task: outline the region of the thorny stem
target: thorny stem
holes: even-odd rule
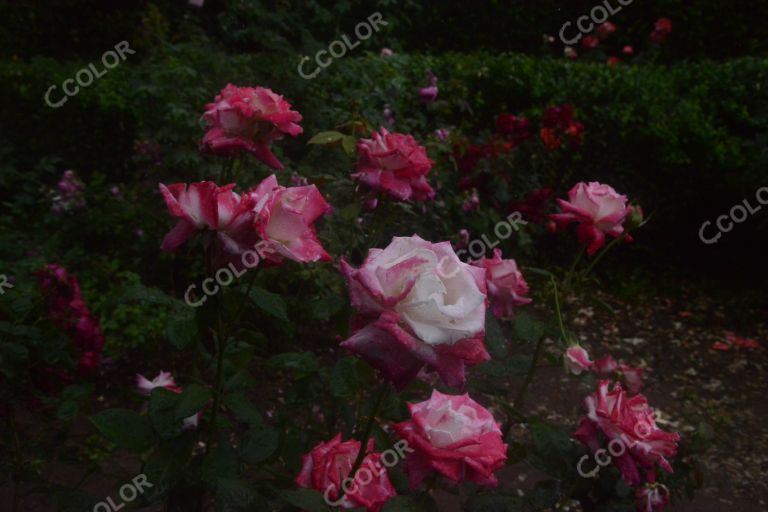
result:
[[[367,447],[371,434],[376,415],[378,414],[380,407],[389,391],[389,382],[383,382],[376,393],[375,400],[371,413],[366,424],[365,430],[363,435],[360,439],[361,445],[356,459],[352,467],[348,476],[350,478],[354,478],[364,459],[367,454]],[[342,485],[338,500],[342,499],[345,491]]]

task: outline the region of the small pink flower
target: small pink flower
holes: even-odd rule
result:
[[[570,46],[566,46],[563,51],[564,56],[569,59],[573,60],[577,58],[578,57],[578,53],[577,52],[574,48]]]
[[[586,350],[578,344],[569,347],[565,353],[564,360],[567,370],[575,375],[578,375],[585,371],[591,370],[594,364],[590,359]]]
[[[394,55],[394,52],[390,49],[385,47],[380,50],[380,56],[383,57],[390,57]]]
[[[425,179],[432,166],[432,162],[428,157],[425,148],[417,143],[411,135],[388,132],[384,127],[378,132],[374,132],[371,139],[359,139],[357,146],[358,157],[357,172],[351,176],[373,189],[385,192],[401,201],[416,200],[420,201],[434,198],[434,191]]]
[[[472,194],[466,199],[462,205],[462,210],[466,213],[470,212],[477,209],[480,204],[480,200],[476,190],[473,189]]]
[[[370,249],[368,256],[359,269],[355,269],[342,259],[340,267],[348,285],[352,305],[359,313],[353,320],[353,335],[340,345],[359,355],[402,389],[414,379],[423,366],[436,370],[446,384],[453,387],[463,387],[465,366],[477,364],[490,358],[483,344],[485,324],[486,288],[484,269],[461,262],[448,242],[433,244],[415,235],[411,237],[395,237],[386,249]]]
[[[427,71],[427,80],[429,85],[420,89],[419,94],[420,100],[424,103],[431,103],[435,101],[438,95],[439,90],[437,86],[437,78],[431,71]]]
[[[663,510],[669,502],[670,496],[670,492],[668,488],[661,484],[653,482],[654,483],[648,483],[636,490],[635,493],[638,512],[657,512]]]
[[[412,489],[416,488],[435,471],[456,484],[467,480],[483,486],[495,487],[499,482],[493,473],[505,465],[507,446],[503,441],[502,433],[492,414],[466,394],[458,396],[443,394],[434,389],[429,400],[415,404],[408,404],[412,419],[393,425],[398,435],[408,442],[408,447],[414,451],[406,457],[405,468]]]
[[[175,382],[171,372],[165,372],[161,371],[155,378],[150,381],[147,378],[140,374],[136,374],[136,385],[140,393],[149,397],[153,389],[160,387],[168,389],[178,393],[179,389]]]
[[[381,454],[373,452],[373,440],[369,439],[366,455],[356,476],[350,474],[362,444],[356,440],[342,442],[340,432],[332,440],[318,444],[307,454],[303,456],[301,470],[295,481],[299,487],[316,490],[334,505],[338,502],[345,479],[350,478],[354,482],[344,487],[348,489],[339,505],[344,509],[352,509],[363,507],[368,512],[379,512],[385,503],[397,494],[390,481],[386,469],[381,462]]]
[[[617,57],[613,56],[607,59],[606,64],[611,67],[613,67],[621,63],[621,59]]]
[[[627,45],[622,48],[622,53],[625,55],[629,56],[633,55],[634,51],[632,46],[628,45]]]
[[[601,448],[600,433],[610,442],[625,447],[622,451],[615,447],[613,451],[621,451],[620,455],[611,457],[613,464],[617,466],[624,480],[631,485],[638,485],[641,481],[640,468],[646,471],[654,471],[657,464],[667,472],[674,471],[666,457],[674,457],[677,452],[677,444],[680,438],[679,434],[662,431],[657,427],[654,417],[654,411],[649,406],[645,397],[639,394],[629,398],[618,383],[609,391],[609,381],[599,381],[597,392],[587,397],[584,402],[586,413],[573,437],[585,444],[593,454]]]
[[[448,139],[450,135],[450,130],[444,128],[440,128],[435,131],[435,134],[437,138],[440,142],[446,142]]]
[[[654,29],[650,36],[651,42],[655,44],[659,44],[663,43],[666,39],[672,32],[672,23],[670,19],[665,17],[662,17],[657,20],[654,25]]]
[[[511,318],[515,307],[531,303],[532,299],[524,296],[529,292],[529,287],[518,267],[514,259],[502,259],[500,249],[494,249],[493,259],[482,258],[472,263],[472,265],[485,269],[488,294],[490,298],[492,311],[497,318]]]
[[[201,143],[202,150],[220,156],[232,156],[245,150],[270,167],[282,170],[282,165],[269,148],[269,144],[274,140],[282,138],[286,134],[297,137],[303,130],[298,124],[302,119],[301,113],[291,110],[291,105],[280,95],[267,88],[259,87],[239,87],[229,83],[216,97],[213,103],[209,103],[203,116],[209,128]]]
[[[576,233],[581,243],[587,247],[587,254],[592,255],[605,244],[605,235],[618,236],[624,233],[623,222],[632,209],[627,206],[627,197],[619,194],[611,187],[597,182],[584,183],[580,182],[568,192],[569,200],[557,200],[563,213],[550,215],[551,219],[557,222],[559,227],[564,227],[573,222],[579,223]]]

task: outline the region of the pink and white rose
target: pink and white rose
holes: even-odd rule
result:
[[[357,146],[359,160],[357,164],[357,172],[352,174],[353,178],[372,188],[386,193],[401,201],[417,200],[421,201],[434,198],[434,191],[427,181],[426,177],[432,166],[432,161],[428,158],[426,149],[417,143],[412,136],[398,133],[389,133],[384,127],[378,132],[374,132],[371,139],[359,139]]]
[[[670,496],[670,491],[666,486],[656,483],[648,483],[635,491],[636,501],[639,512],[657,512],[663,510],[669,502]]]
[[[282,257],[299,262],[330,261],[330,257],[317,238],[314,222],[331,210],[331,206],[326,202],[315,185],[310,185],[295,187],[283,187],[279,185],[275,176],[271,175],[249,192],[249,197],[252,202],[255,215],[255,227],[262,239],[268,242],[272,251]]]
[[[412,380],[423,366],[436,371],[448,386],[463,387],[465,365],[475,365],[490,358],[483,344],[486,306],[485,270],[460,261],[448,241],[434,244],[414,235],[410,237],[395,237],[386,249],[371,249],[361,268],[355,269],[342,259],[341,270],[348,284],[352,305],[360,314],[353,320],[354,334],[341,345],[361,356],[402,389]]]
[[[580,375],[582,372],[591,370],[594,364],[590,359],[588,352],[584,348],[577,344],[569,347],[566,351],[564,356],[564,360],[567,370],[575,375]]]
[[[503,441],[501,429],[490,412],[465,394],[460,396],[446,395],[434,389],[430,399],[420,403],[408,405],[412,419],[393,426],[398,435],[408,442],[408,446],[413,450],[405,459],[405,470],[409,477],[411,488],[416,488],[435,471],[455,483],[467,480],[483,486],[496,486],[498,482],[494,472],[505,465],[507,446]]]
[[[511,318],[515,307],[531,303],[533,299],[523,296],[528,293],[529,287],[518,267],[514,259],[502,259],[500,249],[494,249],[493,258],[489,259],[484,257],[471,264],[486,270],[486,281],[488,294],[491,302],[491,309],[494,315],[499,318]]]
[[[597,392],[587,397],[584,401],[586,414],[573,436],[587,446],[593,454],[601,448],[600,434],[604,435],[610,442],[621,443],[625,448],[620,455],[612,456],[612,461],[620,471],[624,480],[631,485],[638,485],[641,481],[640,469],[653,472],[657,464],[667,472],[673,472],[672,467],[667,458],[676,456],[677,444],[680,438],[679,434],[662,431],[656,424],[653,409],[649,406],[646,397],[639,395],[629,397],[618,383],[610,390],[608,381],[599,381]]]
[[[557,199],[563,213],[555,214],[550,216],[562,228],[573,222],[578,222],[577,235],[581,243],[586,246],[589,255],[593,254],[604,245],[606,234],[616,237],[624,233],[623,222],[632,209],[627,206],[627,197],[619,194],[610,186],[596,182],[587,183],[579,182],[568,193],[569,201]]]
[[[320,443],[303,457],[301,470],[295,481],[299,487],[317,490],[330,502],[337,504],[345,479],[350,478],[354,481],[343,488],[347,490],[339,504],[343,509],[365,508],[367,512],[378,512],[389,499],[396,496],[396,492],[389,480],[387,472],[380,461],[382,454],[372,453],[374,440],[370,439],[367,448],[368,453],[361,464],[358,476],[364,468],[370,475],[358,478],[350,473],[360,450],[361,444],[358,440],[341,441],[341,434],[337,434],[332,440]]]
[[[213,102],[207,105],[203,117],[209,128],[200,144],[203,151],[222,156],[232,156],[245,150],[270,167],[281,170],[283,166],[271,151],[269,145],[273,140],[280,139],[286,134],[297,137],[303,130],[299,123],[303,118],[298,112],[291,110],[291,106],[283,97],[264,87],[239,87],[229,83],[215,98]]]
[[[164,388],[174,393],[179,394],[184,390],[181,387],[177,386],[171,373],[165,372],[161,371],[154,379],[150,380],[140,374],[136,374],[136,385],[139,393],[146,396],[150,396],[153,390],[157,388]],[[183,419],[182,425],[184,429],[193,429],[198,426],[199,412],[191,416]]]

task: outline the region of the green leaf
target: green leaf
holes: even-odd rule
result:
[[[152,425],[157,433],[163,438],[168,438],[176,436],[180,431],[180,423],[176,416],[176,407],[180,400],[180,395],[168,390],[164,388],[156,388],[151,392],[149,404],[149,415]]]
[[[257,425],[248,430],[244,436],[239,450],[241,458],[250,464],[258,464],[269,458],[277,449],[279,442],[280,432],[268,425]]]
[[[266,366],[273,369],[278,369],[290,371],[298,377],[302,377],[315,374],[319,371],[320,367],[319,363],[315,355],[311,352],[288,352],[272,357],[267,361]]]
[[[381,512],[437,512],[437,507],[433,499],[428,494],[417,498],[409,496],[397,496],[386,502]]]
[[[255,286],[251,291],[249,296],[257,307],[279,319],[288,322],[287,305],[281,296]]]
[[[357,359],[352,357],[346,357],[337,361],[331,374],[330,383],[331,392],[334,397],[342,399],[352,397],[355,392],[359,390],[357,370]]]
[[[357,139],[353,136],[345,136],[342,140],[342,147],[347,155],[351,157],[355,156],[356,151]]]
[[[242,392],[233,392],[225,395],[223,399],[224,404],[235,416],[239,421],[253,425],[258,425],[262,424],[263,420],[259,411]]]
[[[484,494],[477,495],[468,500],[464,508],[465,512],[518,512],[522,510],[523,500],[519,497],[511,495],[499,494]]]
[[[317,134],[312,137],[308,142],[308,144],[314,144],[325,145],[340,141],[346,136],[338,131],[325,131]]]
[[[190,310],[169,319],[166,325],[166,336],[171,344],[178,350],[183,350],[194,345],[198,341],[199,337],[197,325],[192,311]]]
[[[118,446],[125,449],[140,453],[145,451],[153,445],[155,441],[151,428],[145,417],[126,409],[109,409],[94,415],[89,418],[102,435]]]
[[[337,295],[328,295],[317,298],[318,299],[310,303],[310,314],[314,319],[321,320],[328,320],[329,318],[343,309],[347,302],[345,298]]]
[[[288,503],[306,512],[326,512],[329,510],[322,495],[318,491],[307,489],[296,489],[294,490],[285,490],[279,492],[280,497]]]
[[[486,345],[493,359],[498,359],[503,358],[507,352],[507,341],[502,330],[501,326],[489,309],[486,313],[486,321],[485,325],[486,333],[485,337]]]
[[[192,448],[194,444],[193,435],[185,434],[160,445],[153,451],[143,468],[143,473],[147,476],[147,481],[154,486],[148,491],[152,498],[156,498],[165,495],[181,477],[184,469],[187,465],[192,454]]]
[[[209,389],[198,384],[193,383],[185,387],[179,398],[175,406],[174,416],[177,421],[185,419],[200,411],[211,398],[212,395]]]
[[[544,335],[544,325],[529,314],[530,313],[523,312],[517,315],[514,320],[514,330],[517,337],[528,342],[536,342]]]
[[[216,481],[216,512],[260,512],[270,509],[263,497],[256,493],[253,489],[253,485],[242,480],[234,478],[218,478]]]

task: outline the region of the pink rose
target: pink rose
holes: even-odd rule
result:
[[[384,127],[378,132],[374,132],[371,139],[359,139],[357,146],[359,157],[356,173],[352,174],[353,178],[374,189],[386,192],[400,201],[433,199],[435,193],[425,178],[432,166],[432,162],[428,157],[425,148],[417,143],[412,136],[396,133],[389,133]]]
[[[435,101],[438,95],[439,90],[437,84],[437,78],[431,71],[427,71],[426,77],[429,84],[428,86],[419,89],[419,96],[421,101],[426,104],[431,103]]]
[[[616,26],[611,22],[605,22],[598,26],[596,33],[599,39],[604,39],[616,32]]]
[[[345,509],[364,507],[369,512],[379,512],[385,502],[397,495],[389,480],[386,469],[380,463],[381,455],[377,453],[371,453],[373,449],[373,439],[369,440],[366,455],[356,475],[349,475],[362,444],[356,440],[341,442],[341,434],[337,434],[332,440],[319,444],[303,457],[301,470],[295,481],[299,487],[317,490],[329,501],[334,504],[338,501],[341,488],[348,489],[339,505]],[[344,486],[344,482],[348,477],[353,481]],[[368,474],[363,477],[363,470]]]
[[[557,199],[563,213],[549,216],[558,223],[559,227],[564,227],[572,222],[578,222],[577,235],[581,243],[587,247],[587,254],[592,255],[605,244],[605,235],[618,236],[624,233],[623,222],[632,209],[627,206],[627,197],[619,194],[611,187],[597,182],[591,182],[587,184],[580,182],[573,187],[568,193],[569,201]]]
[[[359,313],[352,323],[358,329],[341,345],[360,355],[396,384],[397,388],[404,388],[417,374],[424,365],[436,371],[448,386],[463,387],[465,364],[474,365],[490,358],[483,345],[485,321],[486,297],[485,270],[461,262],[448,242],[433,244],[415,235],[411,237],[395,237],[386,249],[371,249],[361,268],[355,270],[345,261],[341,260],[341,271],[347,280],[352,305]]]
[[[579,375],[584,371],[588,371],[593,368],[594,363],[590,360],[589,355],[585,349],[579,345],[572,345],[565,351],[564,360],[566,367],[566,369],[575,375]]]
[[[471,264],[486,270],[486,280],[488,295],[491,300],[492,313],[499,318],[511,318],[513,314],[513,307],[530,303],[532,299],[523,296],[530,290],[514,259],[501,259],[501,249],[494,249],[494,255],[492,259],[482,258]]]
[[[314,222],[332,208],[324,199],[315,185],[286,188],[278,185],[276,177],[272,175],[265,179],[254,189],[249,192],[249,197],[254,206],[256,228],[262,239],[268,242],[271,250],[280,256],[298,262],[331,261],[330,257],[317,239]]]
[[[178,388],[171,373],[169,372],[165,372],[161,371],[154,379],[150,380],[140,374],[136,374],[136,384],[140,393],[146,396],[150,395],[153,389],[160,387],[168,389],[177,392]]]
[[[498,482],[494,472],[503,466],[506,459],[507,445],[503,442],[501,430],[489,411],[470,398],[468,394],[459,396],[445,395],[434,389],[429,400],[416,404],[408,404],[412,419],[393,426],[398,435],[408,442],[408,447],[413,450],[405,459],[405,470],[409,477],[411,488],[417,488],[434,470],[455,483],[467,480],[483,486],[496,486]]]
[[[587,412],[573,436],[587,446],[593,454],[600,448],[600,433],[608,439],[613,462],[619,469],[624,480],[631,485],[638,485],[642,480],[638,469],[643,469],[647,472],[655,470],[656,463],[669,472],[673,471],[666,457],[674,457],[677,452],[677,443],[680,438],[678,434],[663,431],[656,426],[654,412],[649,406],[645,397],[641,395],[628,397],[618,382],[610,392],[608,381],[599,381],[598,391],[585,399],[584,406]],[[620,451],[620,455],[613,454]]]
[[[255,231],[250,225],[253,217],[252,208],[247,196],[241,196],[233,191],[235,185],[231,184],[221,187],[210,181],[205,181],[188,184],[178,183],[167,186],[163,184],[158,185],[165,200],[170,215],[179,218],[178,224],[164,237],[161,246],[162,251],[174,251],[198,231],[205,229],[215,231],[220,242],[226,251],[232,254],[239,254],[246,249],[250,249],[257,240]]]
[[[297,123],[302,120],[302,115],[291,109],[291,105],[280,95],[267,88],[259,87],[239,87],[229,83],[216,97],[213,103],[209,103],[203,116],[208,125],[208,130],[201,143],[201,147],[204,151],[221,156],[232,156],[241,151],[246,151],[270,167],[282,170],[282,165],[268,147],[273,140],[282,138],[286,134],[297,137],[303,130]]]

